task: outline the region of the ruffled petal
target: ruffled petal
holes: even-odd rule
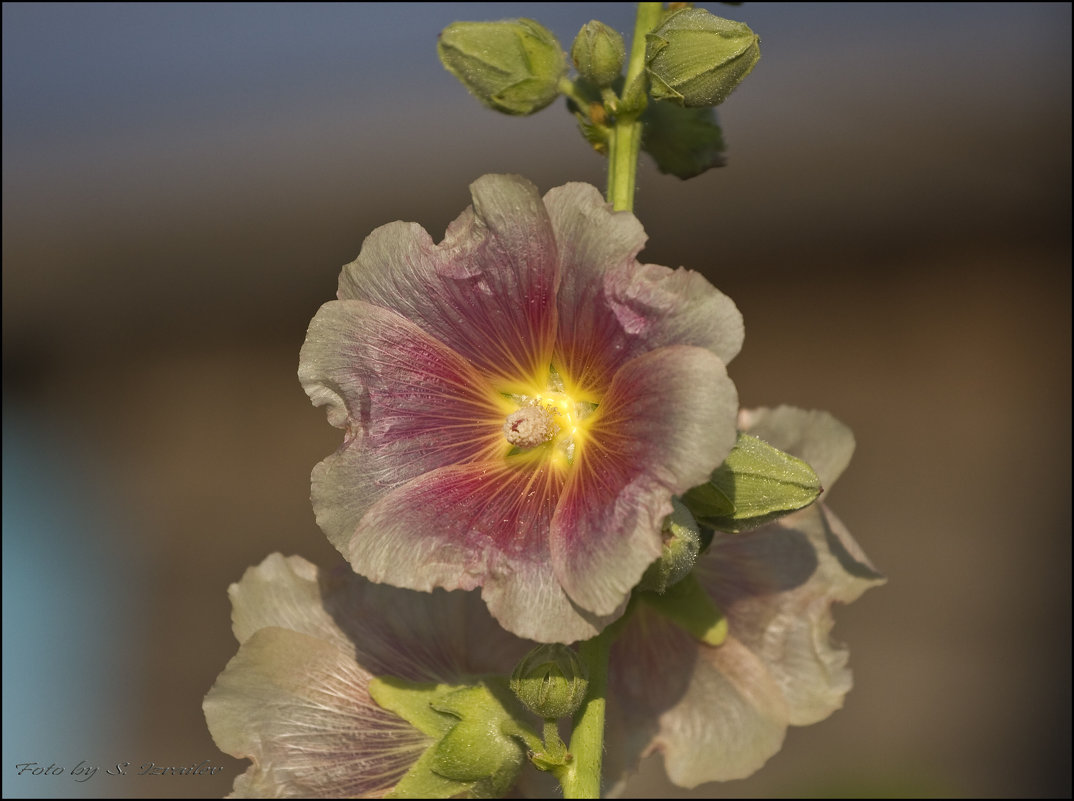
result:
[[[632,759],[662,752],[669,778],[677,785],[690,788],[707,781],[740,779],[753,773],[781,748],[787,723],[787,710],[778,686],[758,657],[732,638],[717,648],[704,646],[642,603],[622,636],[613,646],[608,727],[608,776],[613,782],[632,766]]]
[[[744,334],[742,318],[732,301],[696,272],[637,263],[636,257],[647,238],[641,225],[630,212],[614,212],[594,187],[576,183],[551,190],[544,196],[559,247],[562,280],[558,294],[559,327],[555,362],[587,391],[605,384],[617,367],[643,352],[673,344],[692,345],[709,349],[727,363],[740,351]]]
[[[370,675],[333,644],[310,636],[279,628],[263,628],[249,636],[206,696],[203,707],[212,736],[222,751],[254,762],[235,786],[235,794],[259,796],[268,792],[277,797],[379,797],[392,788],[432,741],[394,714],[378,707],[367,694]]]
[[[329,421],[347,430],[348,437],[341,449],[318,465],[313,474],[313,502],[319,525],[336,547],[344,551],[362,515],[380,496],[416,476],[443,465],[473,461],[491,450],[502,449],[503,410],[496,403],[499,396],[470,364],[396,313],[359,301],[336,301],[324,305],[312,321],[300,359],[300,379],[315,405],[327,405]]]
[[[392,787],[430,743],[428,738],[372,701],[367,689],[370,677],[388,675],[415,681],[458,683],[480,674],[507,674],[532,644],[509,635],[491,617],[475,593],[419,593],[372,583],[345,568],[323,572],[303,559],[272,554],[228,589],[233,606],[233,625],[241,647],[203,702],[211,733],[222,750],[255,763],[235,782],[236,797],[380,796]]]
[[[671,497],[705,481],[734,445],[737,393],[721,361],[709,351],[691,347],[669,347],[646,353],[623,366],[604,397],[569,477],[551,527],[551,555],[556,574],[569,595],[580,606],[600,614],[610,614],[623,603],[649,564],[661,554],[663,518],[671,512]]]
[[[847,650],[830,642],[832,602],[851,603],[867,589],[884,582],[842,525],[823,507],[815,505],[744,535],[717,534],[695,569],[695,575],[729,620],[729,638],[716,648],[692,640],[647,609],[630,622],[622,647],[630,651],[612,653],[615,659],[631,666],[629,679],[619,679],[615,686],[632,713],[649,720],[647,731],[624,745],[628,755],[662,751],[670,780],[688,788],[704,782],[744,778],[780,749],[786,725],[809,725],[823,719],[840,707],[851,684]],[[667,682],[679,689],[655,697],[646,711],[638,698],[641,689],[656,682]]]
[[[344,554],[358,572],[372,579],[423,591],[438,587],[469,590],[479,586],[493,616],[506,628],[521,637],[541,641],[569,642],[594,636],[608,622],[573,606],[563,592],[548,560],[548,531],[562,483],[561,473],[548,467],[512,466],[500,461],[449,466],[427,473],[386,495],[367,512],[355,529]]]
[[[710,549],[711,555],[699,564],[697,574],[718,605],[728,614],[732,634],[761,659],[784,693],[791,725],[808,725],[825,718],[839,708],[851,686],[847,649],[832,644],[829,634],[833,625],[832,602],[850,603],[867,589],[884,581],[864,557],[844,527],[823,506],[815,505],[744,536],[718,535]]]
[[[784,405],[774,408],[743,409],[738,417],[740,428],[807,462],[819,476],[823,488],[828,491],[849,464],[855,448],[855,440],[851,430],[827,412],[814,410],[808,411]]]
[[[519,176],[487,175],[470,185],[474,205],[451,224],[442,243],[435,246],[426,231],[416,224],[397,222],[378,228],[367,238],[357,259],[344,267],[339,286],[338,298],[361,300],[396,311],[458,353],[490,377],[507,381],[548,369],[555,327],[555,292],[558,279],[556,245],[545,208],[534,185]]]

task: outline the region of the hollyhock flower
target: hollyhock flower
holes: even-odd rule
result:
[[[312,500],[319,525],[357,572],[375,581],[419,590],[480,588],[491,613],[511,632],[542,642],[568,642],[593,636],[623,611],[631,589],[661,550],[661,525],[674,496],[704,481],[734,445],[737,395],[724,367],[742,346],[742,319],[732,302],[696,273],[637,262],[646,234],[632,213],[612,211],[594,187],[571,183],[540,196],[534,186],[518,176],[489,175],[472,184],[473,205],[452,223],[439,246],[416,224],[395,222],[375,230],[339,278],[338,300],[323,305],[312,321],[301,353],[299,378],[315,405],[326,406],[329,422],[345,430],[344,444],[312,472]]]
[[[233,604],[233,629],[241,646],[204,700],[204,712],[214,740],[224,753],[253,760],[253,765],[235,781],[236,797],[381,797],[391,790],[435,741],[371,699],[369,685],[374,676],[389,675],[416,682],[459,683],[475,675],[510,672],[512,666],[532,644],[514,638],[497,625],[474,595],[461,593],[426,595],[368,582],[347,569],[325,574],[303,559],[272,554],[228,590]]]
[[[832,602],[849,603],[883,581],[843,525],[823,504],[818,503],[748,533],[716,534],[708,550],[699,558],[693,574],[728,620],[728,638],[718,647],[701,643],[644,603],[639,603],[612,649],[608,722],[608,771],[614,776],[639,757],[661,751],[670,780],[687,788],[709,781],[739,779],[751,774],[780,749],[788,725],[806,726],[824,719],[840,706],[851,685],[847,650],[830,642]],[[852,433],[828,414],[783,407],[741,412],[740,427],[811,464],[828,490],[849,462],[854,445]]]

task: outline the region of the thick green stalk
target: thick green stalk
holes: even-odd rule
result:
[[[607,198],[615,210],[633,210],[637,164],[641,146],[642,126],[639,118],[647,103],[647,84],[645,73],[646,34],[653,30],[659,22],[663,7],[661,3],[639,2],[629,60],[623,86],[623,93],[609,139],[609,162]]]
[[[569,747],[572,759],[558,775],[563,788],[564,798],[571,799],[599,798],[601,789],[603,746],[609,653],[614,634],[618,627],[612,626],[596,637],[579,645],[579,657],[587,667],[589,682],[586,700],[575,716]]]
[[[662,3],[644,2],[638,5],[634,33],[623,88],[623,94],[614,110],[615,120],[609,139],[609,157],[607,198],[615,210],[633,211],[637,166],[642,136],[641,115],[647,103],[647,82],[645,74],[646,35],[659,23],[663,8]],[[607,684],[610,647],[619,627],[613,624],[596,637],[579,645],[579,657],[587,667],[589,686],[585,702],[575,716],[569,747],[571,761],[555,771],[567,799],[600,798],[601,787]]]

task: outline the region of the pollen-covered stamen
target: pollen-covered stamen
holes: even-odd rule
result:
[[[503,426],[504,435],[508,442],[520,448],[532,448],[552,440],[559,429],[552,414],[541,405],[526,405],[508,415]]]

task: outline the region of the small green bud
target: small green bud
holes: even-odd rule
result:
[[[673,12],[653,31],[647,35],[646,68],[651,80],[651,94],[657,100],[668,100],[686,107],[714,106],[722,103],[754,67],[760,57],[759,37],[745,24],[718,17],[701,8],[689,7]]]
[[[513,115],[529,115],[549,105],[559,94],[558,84],[566,71],[566,59],[561,47],[552,33],[533,20],[523,18],[496,22],[459,22],[451,24],[441,32],[437,46],[441,63],[481,102],[494,110]]]
[[[755,437],[740,432],[735,445],[721,466],[713,472],[708,483],[693,488],[683,495],[682,500],[701,524],[718,530],[735,533],[759,526],[785,514],[806,507],[816,499],[822,490],[818,476],[807,463],[778,449]]]
[[[571,51],[571,58],[581,77],[600,88],[609,87],[619,75],[625,60],[626,51],[622,36],[616,31],[600,21],[592,20],[583,26],[573,43]]]
[[[562,644],[545,644],[531,650],[515,667],[510,682],[511,689],[523,704],[533,713],[546,720],[552,720],[572,715],[583,702],[588,688],[588,682],[585,667],[572,649]]]
[[[662,533],[664,540],[662,555],[646,570],[637,589],[653,591],[660,594],[686,577],[696,562],[700,547],[700,535],[698,526],[690,510],[678,500],[672,498],[673,512],[664,519]]]

